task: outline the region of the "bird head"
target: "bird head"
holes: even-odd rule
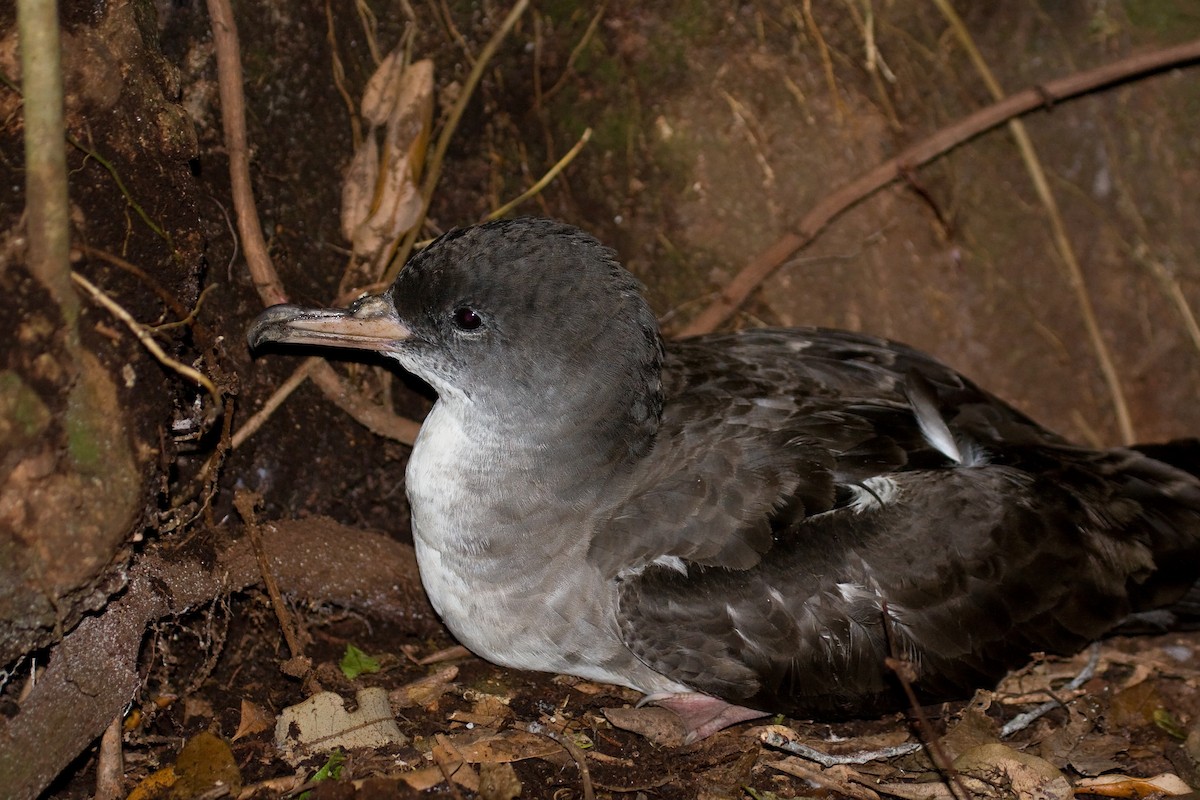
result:
[[[661,411],[660,371],[663,350],[656,320],[641,295],[639,283],[620,266],[613,252],[576,228],[546,219],[517,219],[456,230],[442,236],[409,261],[387,292],[362,298],[346,309],[311,309],[278,305],[263,312],[247,334],[252,349],[271,342],[373,350],[389,356],[434,387],[441,401],[468,408],[496,425],[529,425],[531,417],[552,428],[556,422],[611,429],[635,451],[643,447],[632,440],[651,437]]]

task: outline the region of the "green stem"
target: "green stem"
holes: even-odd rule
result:
[[[31,271],[48,289],[59,307],[65,324],[68,348],[74,352],[79,347],[78,320],[80,302],[70,278],[67,174],[64,141],[65,128],[59,29],[56,0],[18,0],[17,5],[25,119],[26,197],[28,240],[28,264]]]

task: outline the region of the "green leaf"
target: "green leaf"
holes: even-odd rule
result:
[[[1170,736],[1177,739],[1182,740],[1186,739],[1188,734],[1186,727],[1179,722],[1170,712],[1163,708],[1158,708],[1153,711],[1153,720],[1155,725]]]
[[[324,765],[309,779],[313,782],[319,782],[327,780],[337,780],[341,775],[346,756],[341,750],[333,750],[329,755]],[[300,794],[298,800],[309,800],[313,790],[309,790]]]
[[[339,664],[341,670],[347,679],[353,680],[362,674],[379,672],[381,667],[378,661],[350,643]]]

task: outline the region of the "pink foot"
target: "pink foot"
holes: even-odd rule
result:
[[[690,744],[703,739],[727,727],[744,721],[766,717],[768,713],[731,704],[717,698],[699,693],[668,694],[648,695],[638,705],[652,703],[675,713],[681,719],[686,731],[685,744]]]

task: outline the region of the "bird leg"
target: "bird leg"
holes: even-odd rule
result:
[[[761,711],[731,704],[718,698],[693,692],[689,693],[666,693],[647,695],[638,705],[651,703],[668,709],[678,716],[686,731],[684,744],[690,744],[703,739],[725,728],[741,722],[768,716],[768,712]]]

